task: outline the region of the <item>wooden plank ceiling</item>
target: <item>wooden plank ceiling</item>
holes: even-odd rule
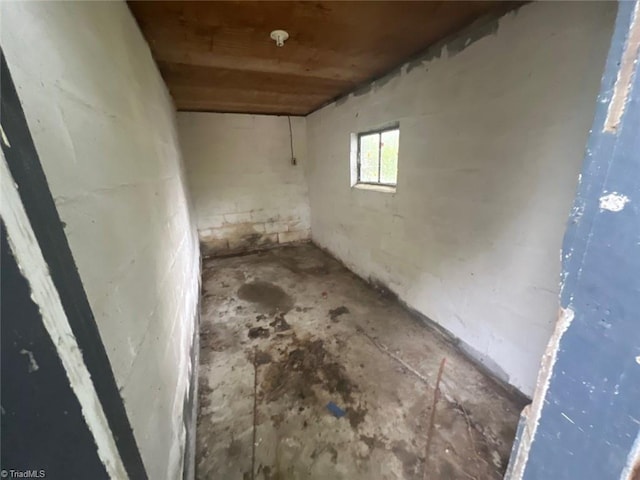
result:
[[[366,82],[384,74],[435,42],[469,24],[478,17],[486,14],[501,13],[513,7],[513,2],[482,1],[374,2],[262,2],[243,1],[225,2],[145,2],[131,1],[129,6],[151,47],[152,52],[179,110],[305,115]],[[291,36],[279,49],[269,35],[274,29],[285,29]]]

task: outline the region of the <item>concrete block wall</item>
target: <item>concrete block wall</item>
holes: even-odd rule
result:
[[[306,120],[300,117],[291,117],[291,128],[296,165],[292,165],[289,120],[286,116],[254,115],[178,112],[178,127],[186,168],[191,197],[195,208],[198,229],[204,255],[218,255],[269,247],[308,239],[310,234],[310,216],[307,188],[304,172],[307,163]]]
[[[560,244],[575,188],[616,10],[614,3],[531,3],[483,28],[471,29],[367,88],[304,118],[291,117],[296,166],[291,165],[288,117],[205,113],[178,113],[178,127],[196,221],[192,223],[171,101],[138,28],[124,3],[6,3],[2,3],[2,46],[24,105],[25,112],[131,421],[150,478],[179,478],[185,441],[184,406],[191,376],[189,359],[198,294],[198,239],[210,254],[228,253],[308,239],[312,228],[313,240],[336,255],[358,274],[384,283],[409,305],[459,337],[470,353],[527,395],[532,393],[539,361],[557,316]],[[394,193],[352,188],[350,180],[350,135],[396,121],[401,125],[398,187]],[[39,45],[25,54],[24,45]]]
[[[336,255],[359,275],[384,283],[410,306],[456,335],[468,351],[492,371],[529,396],[533,392],[540,359],[557,318],[561,243],[574,195],[616,11],[616,3],[604,2],[532,2],[498,20],[478,25],[431,49],[424,57],[406,65],[370,86],[307,116],[309,155],[308,173],[313,240]],[[398,185],[395,194],[350,187],[350,135],[392,123],[400,122]]]
[[[175,125],[175,109],[144,40],[125,2],[5,2],[1,4],[1,42],[42,164],[104,344],[149,478],[174,480],[182,475],[186,430],[185,411],[192,374],[191,354],[199,292],[199,255],[196,228],[191,219]]]

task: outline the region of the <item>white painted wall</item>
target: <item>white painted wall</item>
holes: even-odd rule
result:
[[[198,293],[199,259],[197,238],[189,213],[174,122],[174,108],[145,41],[124,2],[68,2],[2,3],[1,40],[27,119],[75,259],[121,392],[150,479],[175,479],[181,476],[184,443],[183,404],[190,375],[190,351]]]
[[[291,117],[294,153],[298,165],[292,166],[289,124],[286,116],[276,116],[181,112],[178,115],[178,129],[185,162],[188,181],[197,219],[198,230],[206,252],[221,253],[307,239],[309,235],[309,204],[304,171],[307,151],[305,118]]]
[[[326,107],[307,117],[309,152],[309,182],[313,240],[331,251],[358,274],[382,281],[411,306],[460,337],[485,364],[529,396],[533,391],[540,358],[558,315],[559,255],[565,224],[571,206],[615,16],[615,3],[580,2],[570,3],[542,2],[528,4],[500,19],[497,30],[483,37],[480,28],[471,29],[420,61],[403,67],[400,73],[375,83],[371,90]],[[396,194],[350,188],[350,134],[393,122],[400,121],[399,177]]]

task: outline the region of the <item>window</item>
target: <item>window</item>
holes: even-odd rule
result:
[[[399,126],[394,126],[389,128],[357,134],[357,183],[366,184],[390,186],[395,186],[397,182],[398,156],[399,145]]]

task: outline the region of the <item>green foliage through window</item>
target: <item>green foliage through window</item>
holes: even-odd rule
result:
[[[397,182],[398,156],[399,144],[399,127],[392,128],[364,133],[358,135],[358,182],[361,183],[387,185],[395,186]]]

